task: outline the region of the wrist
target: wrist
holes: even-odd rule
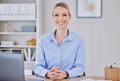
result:
[[[69,74],[66,70],[65,72],[65,76],[66,75],[64,79],[65,79],[69,78]]]
[[[48,76],[48,71],[45,76],[46,78],[50,78]]]

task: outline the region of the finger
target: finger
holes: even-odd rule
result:
[[[58,79],[59,80],[64,79],[64,78],[63,74],[64,76],[63,72],[57,73],[54,71],[52,73],[51,71],[49,75],[50,79]]]
[[[50,79],[55,80],[56,78],[57,77],[51,76]]]
[[[54,77],[56,74],[56,72],[52,71],[54,72],[48,71],[47,76],[50,77]]]
[[[61,71],[60,67],[55,66],[50,70],[51,72],[56,71],[57,72]]]
[[[58,70],[53,71],[57,74],[61,74],[62,72]]]
[[[57,67],[57,66],[52,69],[54,70],[60,70],[60,67]]]
[[[64,72],[57,74],[57,79],[64,79],[66,76]]]
[[[55,70],[55,66],[49,70],[51,71],[51,72]]]
[[[54,68],[59,69],[61,68],[57,66]]]
[[[49,78],[52,79],[56,79],[56,74],[52,72],[50,73],[49,74]]]
[[[57,80],[65,79],[64,78],[61,74],[61,76],[56,77]]]

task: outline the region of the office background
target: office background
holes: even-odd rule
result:
[[[116,65],[120,67],[120,19],[119,21],[120,17],[119,15],[120,13],[120,0],[102,0],[102,17],[100,18],[77,18],[76,13],[76,0],[39,0],[41,1],[36,0],[38,1],[37,4],[39,4],[39,9],[37,6],[39,14],[36,15],[39,16],[37,24],[37,28],[40,34],[42,34],[50,32],[54,30],[54,25],[52,21],[52,9],[54,5],[58,2],[62,1],[67,3],[69,5],[72,16],[69,26],[70,30],[75,32],[84,36],[85,40],[86,52],[86,74],[89,75],[104,75],[104,68],[107,64],[108,66],[116,62]],[[12,0],[0,0],[0,2],[18,2],[16,3],[23,2],[36,2],[33,0],[24,0],[20,1]],[[9,26],[14,26],[13,24],[17,25],[18,26],[22,24],[26,24],[27,23],[19,22],[21,23],[8,22],[8,24],[10,23],[11,25]],[[0,23],[2,25],[1,23],[6,23],[3,21]],[[34,20],[33,23],[35,23]],[[0,29],[1,31],[1,27]],[[38,32],[36,33],[38,34]],[[38,37],[38,35],[36,36]]]
[[[56,4],[58,2],[63,1],[67,3],[69,5],[71,13],[72,13],[72,17],[69,26],[70,30],[71,30],[79,34],[81,34],[83,35],[85,39],[86,53],[86,74],[89,75],[104,75],[104,67],[107,65],[112,65],[115,61],[117,66],[120,66],[120,19],[120,8],[120,0],[102,0],[102,17],[100,18],[77,18],[76,15],[76,0],[43,0],[43,7],[42,5],[43,14],[42,12],[43,18],[42,29],[42,33],[46,33],[51,31],[54,29],[54,25],[50,23],[53,23],[52,18],[52,9],[55,3]]]

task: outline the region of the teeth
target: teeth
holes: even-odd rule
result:
[[[60,23],[58,24],[62,24],[64,23]]]
[[[60,23],[60,25],[65,23],[63,22],[58,22],[59,25]]]

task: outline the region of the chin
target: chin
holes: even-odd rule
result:
[[[66,29],[66,27],[62,26],[57,27],[60,29]]]

